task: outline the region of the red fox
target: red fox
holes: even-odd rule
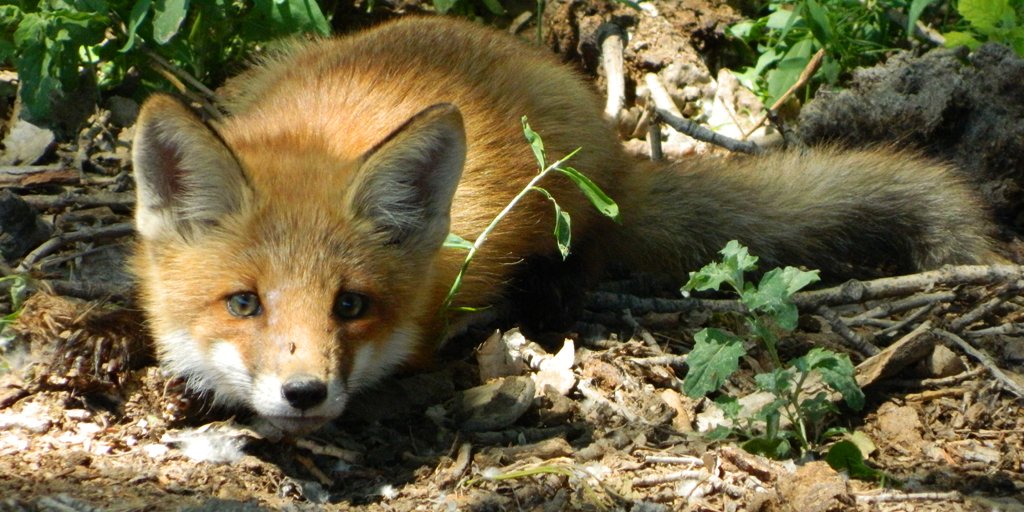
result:
[[[974,195],[943,165],[893,150],[785,152],[746,160],[693,159],[673,164],[638,163],[626,155],[602,113],[602,103],[585,82],[544,54],[508,36],[470,23],[440,18],[403,19],[346,37],[292,45],[230,82],[227,119],[207,125],[183,103],[161,94],[147,100],[138,119],[133,158],[137,192],[136,225],[141,238],[132,264],[163,365],[222,402],[248,407],[285,433],[301,435],[340,415],[352,394],[402,365],[427,360],[445,335],[446,322],[440,308],[466,254],[442,245],[450,232],[472,241],[538,171],[519,119],[525,115],[553,158],[582,147],[571,163],[620,204],[621,223],[603,218],[569,180],[553,175],[542,184],[572,216],[573,257],[594,276],[612,263],[683,278],[733,238],[742,242],[768,266],[786,262],[843,273],[846,266],[888,255],[908,269],[991,261],[990,223]],[[481,307],[503,300],[526,259],[561,259],[551,234],[553,217],[549,200],[535,193],[504,219],[471,263],[456,304]]]

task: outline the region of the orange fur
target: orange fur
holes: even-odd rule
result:
[[[653,168],[631,162],[602,118],[600,101],[585,83],[547,56],[504,35],[468,23],[436,18],[405,19],[347,37],[292,46],[229,83],[231,116],[217,127],[206,127],[185,106],[163,95],[148,100],[140,116],[135,155],[141,241],[133,265],[163,361],[221,399],[251,407],[286,432],[304,433],[341,412],[349,394],[400,364],[428,357],[444,335],[440,306],[465,253],[439,247],[448,230],[472,241],[537,171],[533,154],[523,138],[519,118],[526,114],[554,160],[581,146],[571,163],[621,203],[622,226],[601,218],[569,180],[553,175],[542,184],[572,216],[574,250],[589,272],[619,261],[680,276],[736,237],[769,262],[804,263],[842,271],[848,258],[890,251],[912,268],[991,259],[985,219],[971,193],[942,165],[886,149],[844,153],[826,149],[804,154],[790,153],[737,162],[710,160]],[[555,257],[550,202],[535,193],[500,224],[471,265],[456,305],[485,306],[502,300],[525,258]],[[259,314],[242,317],[225,305],[246,292],[259,299]],[[365,307],[352,319],[337,309],[353,293]]]

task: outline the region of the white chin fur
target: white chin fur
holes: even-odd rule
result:
[[[395,329],[389,339],[382,345],[366,344],[360,347],[355,353],[351,372],[348,379],[348,385],[352,391],[362,389],[370,386],[391,373],[402,364],[408,361],[419,336],[419,331],[415,326],[410,324]]]
[[[214,341],[208,353],[184,330],[162,337],[160,342],[161,360],[167,369],[186,378],[190,387],[199,392],[212,392],[215,403],[247,406],[272,425],[285,433],[301,435],[312,431],[341,414],[353,392],[371,385],[392,372],[412,354],[419,332],[412,324],[395,329],[392,335],[383,345],[364,344],[355,352],[351,373],[345,383],[337,376],[328,381],[328,396],[324,403],[310,409],[302,410],[292,407],[283,396],[281,376],[274,374],[252,375],[237,349],[230,343]]]
[[[252,383],[252,377],[240,354],[234,346],[225,342],[214,342],[208,354],[199,343],[183,330],[162,337],[159,341],[160,358],[164,367],[171,372],[186,379],[189,387],[199,393],[212,393],[215,403],[231,405],[250,404]]]

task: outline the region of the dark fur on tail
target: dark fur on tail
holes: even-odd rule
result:
[[[1003,261],[992,249],[992,224],[974,192],[959,179],[953,169],[917,155],[884,148],[854,151],[840,151],[827,148],[741,159],[704,159],[635,171],[645,173],[633,189],[621,193],[624,220],[618,235],[607,241],[620,248],[614,253],[628,255],[627,264],[660,273],[668,272],[680,276],[705,264],[731,239],[737,239],[762,259],[762,270],[784,264],[818,268],[834,276],[864,275],[882,264],[894,264],[899,272],[928,269],[947,264],[971,264]],[[652,248],[638,255],[634,247]]]

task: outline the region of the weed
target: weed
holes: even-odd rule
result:
[[[778,344],[781,337],[797,327],[798,311],[791,298],[794,293],[819,279],[817,271],[806,272],[792,267],[767,271],[757,284],[745,281],[744,274],[756,269],[757,258],[736,241],[731,241],[721,252],[723,259],[692,273],[683,291],[719,290],[723,283],[737,293],[747,312],[741,316],[749,338],[758,342],[768,351],[773,368],[754,377],[758,388],[771,394],[775,398],[756,411],[744,411],[736,398],[724,395],[716,400],[734,427],[721,429],[713,435],[741,434],[748,438],[743,447],[749,451],[776,458],[784,458],[809,449],[819,440],[826,417],[836,411],[825,390],[812,391],[811,383],[818,379],[831,389],[841,394],[849,407],[860,410],[865,399],[854,378],[854,368],[848,357],[820,348],[814,348],[804,355],[785,363],[780,358]],[[720,389],[739,367],[740,360],[747,352],[744,338],[721,329],[707,328],[695,334],[695,345],[687,360],[690,369],[683,382],[684,393],[692,397],[702,397]]]
[[[727,32],[738,41],[745,60],[754,64],[744,68],[737,75],[743,84],[758,94],[769,105],[775,103],[797,80],[816,52],[824,47],[826,54],[807,91],[808,97],[816,87],[824,83],[833,84],[856,67],[874,64],[881,60],[886,52],[902,44],[906,36],[906,26],[893,23],[886,14],[887,8],[905,8],[905,2],[898,0],[885,0],[881,2],[861,2],[854,0],[768,0],[765,15],[753,20],[744,20],[730,27]],[[923,9],[927,3],[918,0],[914,4],[925,3],[915,8]]]
[[[532,192],[541,194],[552,203],[555,215],[554,234],[558,249],[563,259],[568,258],[571,241],[571,219],[569,213],[563,210],[550,192],[538,185],[548,175],[557,172],[567,177],[575,183],[598,211],[618,222],[619,214],[617,204],[587,177],[575,169],[564,164],[581,149],[579,148],[553,163],[547,164],[544,146],[540,135],[531,130],[525,115],[522,119],[523,132],[532,149],[538,165],[539,172],[526,185],[471,243],[455,234],[449,234],[445,247],[467,250],[467,254],[460,269],[443,303],[441,313],[446,314],[452,311],[473,311],[477,308],[453,307],[452,303],[461,286],[463,278],[476,254],[499,223],[526,195]]]

